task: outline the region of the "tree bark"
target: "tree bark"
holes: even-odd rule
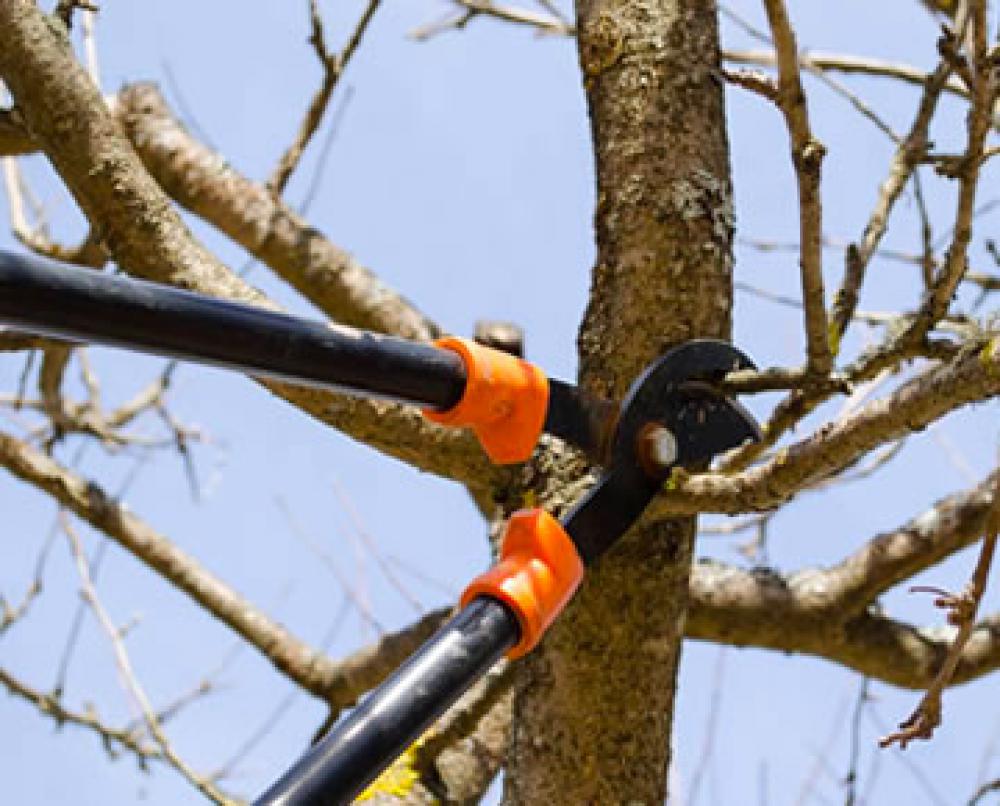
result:
[[[580,383],[599,393],[619,399],[644,365],[673,344],[698,336],[728,337],[730,331],[732,202],[722,90],[719,79],[716,4],[697,0],[577,0],[579,55],[590,112],[597,174],[596,236],[597,254],[589,305],[579,333]],[[663,803],[666,795],[675,684],[686,610],[694,521],[693,517],[635,529],[591,571],[579,594],[543,644],[523,665],[516,697],[514,727],[505,794],[508,804]]]

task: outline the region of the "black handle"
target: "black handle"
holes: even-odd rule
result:
[[[446,624],[327,735],[296,762],[267,792],[254,802],[254,806],[330,806],[348,804],[505,653],[518,642],[521,632],[514,614],[498,600],[483,596],[472,601]]]
[[[191,293],[166,286],[64,266],[38,257],[0,251],[0,322],[20,329],[64,339],[119,346],[240,370],[277,379],[370,394],[438,410],[448,410],[460,400],[466,385],[465,367],[456,353],[425,344],[305,319]]]

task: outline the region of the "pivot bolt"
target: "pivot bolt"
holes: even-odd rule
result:
[[[670,430],[658,424],[653,424],[644,428],[640,436],[639,456],[654,469],[663,470],[674,464],[678,456],[678,447],[676,439]]]

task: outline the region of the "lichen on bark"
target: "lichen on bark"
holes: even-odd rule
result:
[[[620,398],[642,367],[672,345],[696,336],[727,338],[730,332],[732,209],[728,147],[718,66],[717,11],[714,4],[692,0],[578,0],[579,59],[590,112],[597,181],[595,224],[597,252],[589,304],[579,332],[580,384],[603,395]],[[593,568],[580,592],[541,647],[523,663],[516,699],[505,798],[510,804],[662,803],[666,795],[675,682],[686,608],[694,522],[685,518],[635,530]]]

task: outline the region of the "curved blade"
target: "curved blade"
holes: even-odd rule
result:
[[[585,565],[590,565],[625,533],[639,517],[656,494],[674,466],[695,464],[709,459],[714,455],[761,436],[754,417],[739,403],[721,394],[713,384],[732,370],[754,368],[750,359],[737,349],[724,342],[700,340],[680,346],[652,364],[632,386],[623,404],[614,433],[610,465],[595,485],[561,521],[573,540]],[[676,456],[672,464],[652,467],[640,456],[640,440],[652,424],[668,429],[676,442]]]
[[[653,423],[669,429],[677,444],[677,455],[673,465],[694,464],[707,459],[719,452],[736,447],[748,440],[758,440],[762,436],[754,418],[742,405],[718,392],[713,385],[731,371],[756,368],[753,362],[742,352],[728,343],[714,340],[694,340],[675,348],[653,363],[633,384],[623,403],[613,447],[613,464],[641,463],[638,451],[639,436]]]
[[[718,398],[710,384],[734,370],[755,368],[753,362],[743,353],[727,343],[709,339],[700,339],[687,342],[670,351],[654,362],[635,380],[620,407],[589,394],[575,386],[558,380],[549,379],[549,402],[543,430],[579,448],[597,465],[606,466],[626,457],[618,456],[616,448],[627,411],[633,421],[640,424],[657,421],[671,427],[666,421],[680,399],[678,393],[695,382]],[[715,447],[707,454],[700,448],[680,463],[687,464],[735,446],[749,439],[759,439],[759,432],[752,416],[739,403],[731,403],[738,414],[729,426],[720,423],[721,432],[713,434]],[[630,443],[626,453],[633,449]]]

